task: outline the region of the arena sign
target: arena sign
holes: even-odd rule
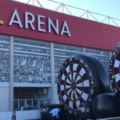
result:
[[[63,22],[62,28],[59,32],[59,21],[57,18],[55,21],[56,25],[54,25],[54,24],[50,18],[50,17],[47,18],[48,30],[46,30],[42,28],[41,27],[45,25],[46,25],[46,23],[41,21],[42,20],[46,18],[45,16],[41,15],[37,15],[37,31],[42,32],[46,32],[51,33],[51,29],[53,29],[57,35],[61,35],[62,36],[63,34],[67,34],[70,38],[71,36],[71,35],[66,21]],[[25,27],[27,30],[29,25],[30,26],[32,30],[36,30],[33,24],[35,21],[35,17],[32,13],[28,12],[25,12]],[[15,9],[9,22],[9,26],[12,26],[14,24],[18,24],[20,28],[23,28],[23,25],[21,21],[18,13],[16,9]],[[29,20],[29,17],[31,17],[31,20]]]

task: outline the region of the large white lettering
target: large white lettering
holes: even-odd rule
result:
[[[22,28],[23,27],[21,22],[20,19],[20,18],[16,9],[15,9],[11,18],[10,23],[9,21],[9,26],[10,26],[14,23],[20,25],[18,26]],[[15,16],[16,18],[18,20],[15,20]]]
[[[33,25],[34,20],[35,22],[35,18],[33,14],[28,12],[25,12],[25,28],[28,29],[28,24],[31,26],[32,30],[36,30],[35,29]],[[31,16],[32,19],[30,20],[28,20],[28,16]]]
[[[67,23],[68,22],[64,21],[62,29],[60,35],[63,35],[63,33],[67,33],[70,38],[71,35],[69,31],[69,27],[68,29]]]
[[[28,29],[29,27],[30,26],[32,30],[36,30],[37,29],[37,31],[42,32],[46,32],[47,30],[42,28],[42,26],[45,26],[46,25],[45,22],[41,21],[42,19],[46,21],[46,20],[45,16],[41,15],[37,15],[37,28],[34,27],[34,24],[33,24],[35,21],[36,20],[34,15],[32,13],[26,12],[25,13],[25,28]],[[48,24],[48,33],[51,33],[51,29],[53,29],[57,35],[61,35],[61,36],[65,34],[67,34],[70,38],[71,36],[71,35],[66,21],[63,22],[62,29],[60,30],[59,27],[59,21],[57,18],[55,21],[55,25],[50,18],[49,16],[47,20]],[[23,28],[23,26],[20,19],[19,15],[16,9],[15,9],[9,22],[9,26],[10,26],[14,24],[20,25],[18,26],[21,28]],[[29,17],[31,17],[30,19],[29,21]],[[59,33],[59,29],[60,31]]]
[[[45,25],[45,23],[43,22],[41,22],[41,18],[45,18],[45,16],[39,15],[38,15],[37,19],[38,17],[38,31],[45,32],[47,31],[45,29],[41,29],[41,25]]]
[[[59,34],[59,30],[58,19],[56,19],[56,28],[55,26],[49,17],[48,18],[48,33],[51,33],[51,27],[55,30],[56,34]]]

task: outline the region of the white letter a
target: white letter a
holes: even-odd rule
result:
[[[69,31],[69,27],[68,29],[67,22],[65,20],[60,34],[61,35],[63,35],[63,33],[67,33],[70,38],[71,35]],[[66,29],[66,30],[65,31],[65,29]]]
[[[9,23],[10,27],[13,23],[20,25],[18,26],[22,28],[23,27],[18,14],[17,10],[15,9],[12,16],[10,21]],[[13,20],[15,19],[15,16],[17,20]]]

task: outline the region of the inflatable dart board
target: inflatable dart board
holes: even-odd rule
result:
[[[110,81],[113,89],[117,96],[118,97],[120,98],[120,46],[118,45],[115,49],[111,58],[109,70],[110,70],[109,73],[110,77]]]
[[[61,104],[62,104],[68,109],[69,113],[73,113],[75,114],[81,110],[81,106],[83,102],[91,102],[91,104],[93,100],[98,94],[106,92],[111,92],[109,85],[109,82],[107,73],[102,63],[97,59],[95,57],[83,55],[76,55],[76,56],[68,58],[63,64],[63,68],[60,70],[60,74],[58,76],[58,93]],[[86,111],[90,109],[88,108],[86,108]],[[82,109],[84,109],[83,106]]]

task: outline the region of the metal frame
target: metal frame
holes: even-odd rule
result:
[[[48,1],[54,4],[54,3],[59,5],[57,6],[53,9],[51,10],[59,12],[66,14],[68,14],[72,16],[78,16],[73,13],[72,12],[73,8],[74,9],[78,10],[78,14],[80,18],[88,19],[94,21],[107,24],[112,25],[118,27],[120,27],[120,19],[118,19],[104,15],[90,11],[75,7],[73,7],[73,6],[58,2],[51,0],[46,0],[46,2]],[[47,9],[49,9],[45,7],[45,4],[43,7],[42,2],[41,0],[26,0],[26,4],[30,4],[30,1],[32,1],[32,5],[36,6],[35,5],[35,1],[41,8]],[[103,17],[101,21],[98,17],[98,16],[101,17]],[[79,15],[80,10],[82,13]],[[60,8],[62,8],[61,12],[60,9]],[[67,12],[64,11],[66,10]],[[72,11],[71,9],[72,7]]]
[[[28,100],[31,101],[31,106],[34,106],[33,103],[34,100],[38,101],[37,102],[37,107],[42,107],[40,105],[41,101],[43,101],[42,104],[43,102],[45,106],[46,103],[45,102],[47,100],[49,100],[51,104],[51,99],[47,98],[44,99],[40,98],[42,99],[14,99],[13,103],[14,102],[16,101],[17,103],[17,107],[20,107],[20,101],[23,101],[24,102],[24,106],[27,106],[27,102]]]

